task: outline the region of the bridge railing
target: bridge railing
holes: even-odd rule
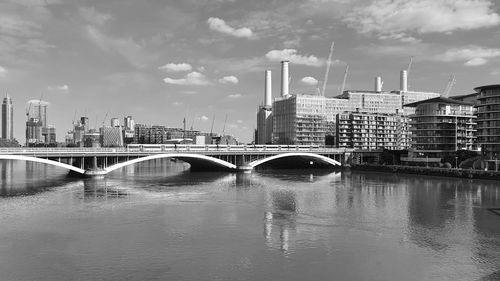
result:
[[[48,148],[44,147],[38,148],[32,147],[0,148],[0,154],[43,154],[66,153],[145,153],[178,152],[214,152],[218,151],[225,152],[279,152],[283,151],[296,152],[333,152],[346,151],[346,148],[329,148],[321,146],[307,145],[194,145],[184,144],[174,145],[167,144],[163,145],[145,144],[133,144],[125,147],[106,147],[102,148],[80,147],[60,147]]]

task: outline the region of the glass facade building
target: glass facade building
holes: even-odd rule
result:
[[[477,141],[481,146],[482,153],[486,160],[491,162],[495,161],[496,162],[500,156],[500,84],[495,85],[488,85],[475,88],[474,90],[478,92],[476,107],[477,107]]]

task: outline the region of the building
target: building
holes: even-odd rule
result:
[[[122,131],[120,126],[115,126],[117,127],[101,127],[100,129],[101,145],[103,147],[122,147],[124,143],[123,142],[123,136]]]
[[[46,145],[51,146],[55,146],[57,145],[56,136],[56,130],[53,126],[50,126],[42,128],[41,133],[41,139],[45,146]]]
[[[431,99],[417,102],[405,106],[415,108],[415,113],[410,116],[410,127],[412,143],[412,150],[408,157],[427,159],[430,158],[435,159],[440,161],[442,157],[453,155],[459,150],[473,150],[475,142],[476,120],[474,104],[449,98],[440,97]]]
[[[29,118],[29,119],[26,123],[26,146],[35,146],[41,143],[43,143],[42,138],[42,122],[37,118]]]
[[[134,142],[134,138],[135,132],[134,133],[135,127],[135,123],[131,116],[127,116],[124,118],[123,129],[123,138],[124,144],[129,144]]]
[[[377,113],[361,112],[358,111],[354,112],[346,112],[336,115],[336,130],[337,146],[341,148],[350,148],[366,150],[379,150],[383,149],[394,150],[399,150],[408,148],[409,143],[406,125],[407,125],[407,117],[399,114]]]
[[[278,144],[328,145],[337,145],[336,128],[336,115],[351,112],[361,112],[371,114],[398,114],[403,123],[400,124],[400,133],[401,139],[397,146],[408,147],[408,138],[404,136],[408,134],[408,124],[403,122],[408,120],[407,116],[413,112],[414,108],[404,108],[405,104],[416,101],[439,97],[440,93],[408,91],[406,71],[401,71],[401,82],[400,89],[396,91],[382,91],[382,81],[380,77],[375,77],[375,86],[373,91],[365,90],[348,90],[335,97],[327,97],[319,95],[297,94],[291,96],[288,92],[288,87],[282,83],[282,96],[275,99],[272,108],[273,132],[272,130],[273,143]],[[282,76],[288,77],[288,63],[282,63]],[[260,110],[258,114],[262,114]]]
[[[477,108],[477,142],[481,147],[481,151],[484,158],[487,161],[489,170],[497,166],[497,161],[500,156],[500,84],[490,85],[476,87],[474,90],[478,93],[476,106]]]
[[[118,118],[111,118],[110,123],[111,127],[120,127],[120,122]]]
[[[12,100],[7,94],[6,96],[3,100],[2,107],[2,138],[8,140],[12,140],[14,139],[13,134],[13,109]]]
[[[272,109],[272,75],[270,70],[266,70],[265,75],[265,86],[264,105],[259,107],[257,115],[257,132],[255,140],[256,144],[268,144],[272,143],[273,124]]]
[[[208,133],[201,133],[200,131],[192,130],[185,130],[181,128],[174,128],[161,125],[154,125],[136,124],[134,134],[134,143],[143,144],[163,144],[175,142],[182,143],[186,142],[191,143],[195,142],[197,136],[206,136],[208,140],[209,136],[210,137]]]
[[[83,146],[86,147],[90,147],[97,148],[101,147],[101,134],[94,129],[91,129],[86,132],[85,133],[83,137]]]

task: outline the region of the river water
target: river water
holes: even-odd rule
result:
[[[0,280],[276,280],[500,280],[500,209],[496,215],[494,208],[500,208],[500,186],[498,182],[448,178],[363,172],[338,172],[319,170],[268,170],[242,174],[220,173],[191,173],[183,163],[160,160],[138,164],[116,171],[101,179],[68,178],[65,170],[40,164],[0,161],[1,180],[0,193]]]

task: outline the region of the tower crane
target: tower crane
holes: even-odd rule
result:
[[[447,98],[449,95],[452,89],[456,82],[456,78],[454,74],[451,74],[445,89],[441,95],[442,96]]]
[[[225,129],[227,121],[227,119],[228,115],[226,114],[223,128],[222,132],[222,136],[226,135],[225,134]]]
[[[328,55],[326,70],[323,84],[322,91],[322,96],[326,96],[325,95],[326,86],[330,69],[332,57],[334,49],[334,41],[332,41],[330,48],[329,57]]]
[[[345,70],[343,78],[343,81],[341,86],[339,95],[343,94],[345,87],[347,77],[349,68],[349,66],[347,63]]]

